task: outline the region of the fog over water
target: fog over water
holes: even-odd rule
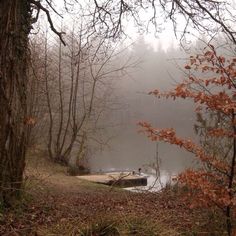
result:
[[[114,135],[109,144],[109,148],[106,148],[102,151],[96,152],[90,159],[90,166],[93,171],[128,170],[136,170],[141,167],[144,172],[148,165],[155,162],[156,150],[156,143],[151,141],[143,134],[137,131],[141,128],[136,124],[140,121],[146,121],[152,123],[154,127],[164,128],[171,127],[175,128],[179,136],[194,139],[193,125],[195,121],[194,107],[192,102],[180,99],[175,101],[163,99],[159,99],[146,94],[154,89],[167,90],[171,88],[185,76],[176,65],[183,66],[184,58],[190,57],[177,49],[170,49],[166,52],[161,50],[161,46],[158,46],[159,50],[155,51],[140,38],[130,52],[133,56],[142,60],[137,69],[133,69],[130,77],[120,80],[117,84],[115,89],[119,102],[123,105],[123,109],[112,111],[109,119],[121,125],[108,131]],[[193,159],[192,155],[176,147],[161,142],[158,145],[158,153],[160,160],[160,168],[162,173],[169,175],[174,175],[189,166],[193,165]]]

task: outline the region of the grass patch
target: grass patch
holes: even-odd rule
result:
[[[119,236],[123,234],[120,234],[118,226],[117,221],[110,219],[104,218],[103,220],[102,218],[87,224],[81,223],[79,218],[71,220],[66,219],[62,219],[62,222],[56,224],[41,230],[38,232],[40,236],[42,235],[53,236],[63,235],[70,236]]]
[[[127,218],[124,223],[126,224],[123,224],[122,235],[129,235],[146,236],[155,236],[160,235],[161,231],[161,227],[155,223],[154,223],[147,219],[143,218],[135,217],[130,217],[132,218]]]
[[[79,236],[127,236],[131,235],[142,236],[166,236],[173,235],[171,236],[180,235],[176,231],[170,230],[166,227],[151,220],[139,217],[129,216],[125,216],[123,217],[115,217],[113,218],[101,217],[87,224],[80,224],[78,219],[57,224],[40,232],[39,235],[47,235],[54,236],[58,235]]]
[[[110,219],[103,219],[91,224],[80,231],[79,234],[81,236],[92,236],[90,235],[97,236],[95,235],[104,236],[120,236],[119,228],[117,222]]]
[[[210,235],[224,235],[222,216],[215,212],[210,213],[205,209],[189,209],[188,206],[190,199],[182,198],[188,190],[179,185],[167,185],[160,193],[132,193],[121,189],[94,183],[68,175],[65,167],[53,163],[47,159],[45,155],[37,153],[29,153],[25,175],[23,199],[9,212],[5,212],[0,208],[0,235],[12,235],[15,231],[21,235],[58,236],[110,236],[127,236],[131,235],[144,236]]]

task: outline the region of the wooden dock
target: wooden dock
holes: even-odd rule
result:
[[[145,176],[140,175],[136,174],[132,174],[131,172],[110,172],[112,173],[107,173],[92,175],[77,176],[77,178],[93,182],[112,186],[123,187],[123,188],[127,187],[146,186],[147,184],[147,177]]]

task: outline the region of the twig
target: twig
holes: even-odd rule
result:
[[[51,30],[59,37],[64,46],[66,46],[66,44],[62,36],[64,33],[65,35],[65,32],[61,32],[57,31],[55,27],[54,26],[49,10],[47,9],[43,6],[42,5],[40,2],[41,1],[30,0],[31,3],[35,5],[38,9],[38,11],[41,10],[46,14],[48,22],[49,22]]]

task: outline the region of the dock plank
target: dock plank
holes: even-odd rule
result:
[[[93,182],[112,186],[127,187],[146,186],[147,184],[147,177],[145,176],[134,174],[133,174],[129,172],[113,172],[111,173],[107,173],[91,175],[77,176],[77,178]]]

